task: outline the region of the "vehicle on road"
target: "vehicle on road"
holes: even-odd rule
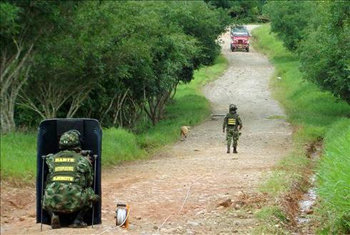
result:
[[[236,50],[241,49],[246,51],[249,52],[249,42],[250,36],[249,32],[245,26],[236,26],[232,28],[231,29],[231,37],[232,41],[230,45],[231,49],[232,52]]]

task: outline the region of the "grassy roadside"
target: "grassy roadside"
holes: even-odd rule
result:
[[[210,107],[209,103],[200,92],[200,88],[205,84],[221,75],[228,65],[227,61],[223,56],[219,56],[213,66],[203,67],[195,71],[194,78],[189,84],[180,84],[173,102],[166,107],[166,119],[159,122],[156,126],[148,128],[140,134],[136,135],[124,129],[120,129],[112,128],[103,130],[102,163],[104,168],[120,162],[138,159],[147,157],[156,150],[165,145],[176,141],[179,137],[179,127],[182,125],[195,125],[207,118],[210,113]],[[32,181],[35,176],[36,166],[36,142],[37,132],[25,133],[17,132],[1,136],[1,179],[12,180],[20,179],[26,182]]]
[[[274,64],[276,71],[270,83],[274,96],[283,106],[288,117],[288,121],[293,124],[295,131],[293,137],[293,151],[280,162],[267,181],[261,187],[261,191],[268,193],[273,200],[271,204],[263,208],[255,215],[265,224],[258,229],[256,233],[285,233],[285,228],[292,223],[291,213],[285,200],[286,196],[290,197],[292,192],[296,190],[303,192],[308,187],[307,176],[312,173],[309,168],[313,168],[317,176],[317,185],[320,202],[314,216],[321,220],[321,231],[341,233],[350,231],[349,219],[350,207],[349,199],[350,191],[350,176],[345,172],[350,172],[350,136],[350,106],[346,103],[333,97],[330,93],[322,91],[313,84],[302,79],[302,75],[299,69],[299,62],[297,56],[286,50],[274,34],[270,34],[270,29],[267,24],[254,30],[253,34],[255,38],[254,42],[255,48],[268,55],[270,61]],[[313,162],[306,154],[314,144],[323,140],[323,155],[319,162]]]

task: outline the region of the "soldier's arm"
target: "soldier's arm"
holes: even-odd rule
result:
[[[238,118],[238,122],[239,130],[241,130],[243,126],[242,123],[242,122],[239,116],[238,116],[237,120]]]
[[[87,183],[88,187],[91,187],[93,183],[93,171],[92,169],[93,165],[88,158],[86,158],[89,162],[89,164],[84,166],[86,167],[85,175],[86,179],[87,179]]]
[[[80,156],[82,157],[80,158],[77,166],[79,172],[84,175],[85,179],[86,188],[87,187],[91,187],[93,181],[92,170],[92,165],[88,159],[84,156]]]
[[[44,160],[43,164],[46,165],[43,173],[44,173],[44,178],[43,180],[45,181],[43,187],[45,189],[48,182],[48,178],[50,173],[53,173],[54,169],[54,159],[53,154],[49,154],[44,156]]]
[[[50,172],[52,168],[53,169],[54,162],[54,158],[53,156],[55,155],[51,154],[49,154],[45,156],[45,161],[47,166],[48,166]]]
[[[225,130],[226,124],[225,126],[226,122],[227,116],[226,118],[225,116],[224,121],[222,125],[222,132],[225,132]]]
[[[225,129],[227,121],[227,115],[226,115],[223,122],[223,132],[225,132]]]

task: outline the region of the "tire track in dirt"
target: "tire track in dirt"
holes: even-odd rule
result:
[[[227,32],[222,38],[224,42],[222,52],[229,61],[229,67],[221,77],[203,88],[203,93],[211,101],[213,114],[226,114],[229,104],[234,103],[238,106],[238,110],[243,122],[242,134],[239,143],[237,155],[226,154],[225,136],[222,132],[222,124],[223,118],[208,120],[193,128],[186,141],[176,143],[163,149],[151,159],[125,163],[103,172],[102,179],[102,225],[97,225],[93,228],[79,229],[67,229],[51,230],[49,226],[44,226],[45,234],[113,234],[118,233],[141,234],[188,234],[197,233],[201,234],[238,233],[249,233],[256,223],[251,212],[241,210],[235,211],[231,208],[218,207],[219,203],[229,199],[235,202],[244,195],[254,195],[264,175],[270,171],[277,161],[287,154],[290,148],[292,130],[284,120],[270,118],[274,116],[284,116],[283,112],[276,101],[272,99],[268,87],[269,79],[273,72],[273,68],[265,56],[258,53],[252,48],[250,52],[230,52],[230,36]],[[2,225],[2,234],[40,233],[40,225],[34,223],[34,218],[28,217],[21,221],[16,218],[10,222]],[[130,221],[130,229],[126,231],[115,227],[114,213],[117,201],[129,203],[131,208]],[[35,208],[35,201],[26,206],[32,212]],[[239,158],[234,160],[234,156]]]

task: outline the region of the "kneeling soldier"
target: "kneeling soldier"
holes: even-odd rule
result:
[[[231,141],[233,140],[233,153],[237,153],[237,144],[239,137],[239,130],[243,129],[242,128],[242,122],[239,116],[236,111],[237,109],[236,105],[232,104],[229,107],[229,113],[225,116],[223,124],[223,131],[224,133],[226,128],[227,153],[231,153],[230,152]]]
[[[71,130],[64,133],[61,137],[59,143],[59,147],[61,151],[55,154],[50,154],[46,156],[46,163],[49,168],[49,173],[47,179],[43,201],[43,209],[47,210],[51,216],[51,226],[53,229],[60,228],[60,216],[63,216],[74,213],[78,213],[75,218],[71,227],[85,227],[88,225],[83,222],[83,218],[88,210],[93,206],[93,203],[99,200],[99,196],[95,194],[92,187],[93,181],[93,175],[92,164],[88,156],[86,157],[82,155],[80,140],[80,133],[76,130]]]

